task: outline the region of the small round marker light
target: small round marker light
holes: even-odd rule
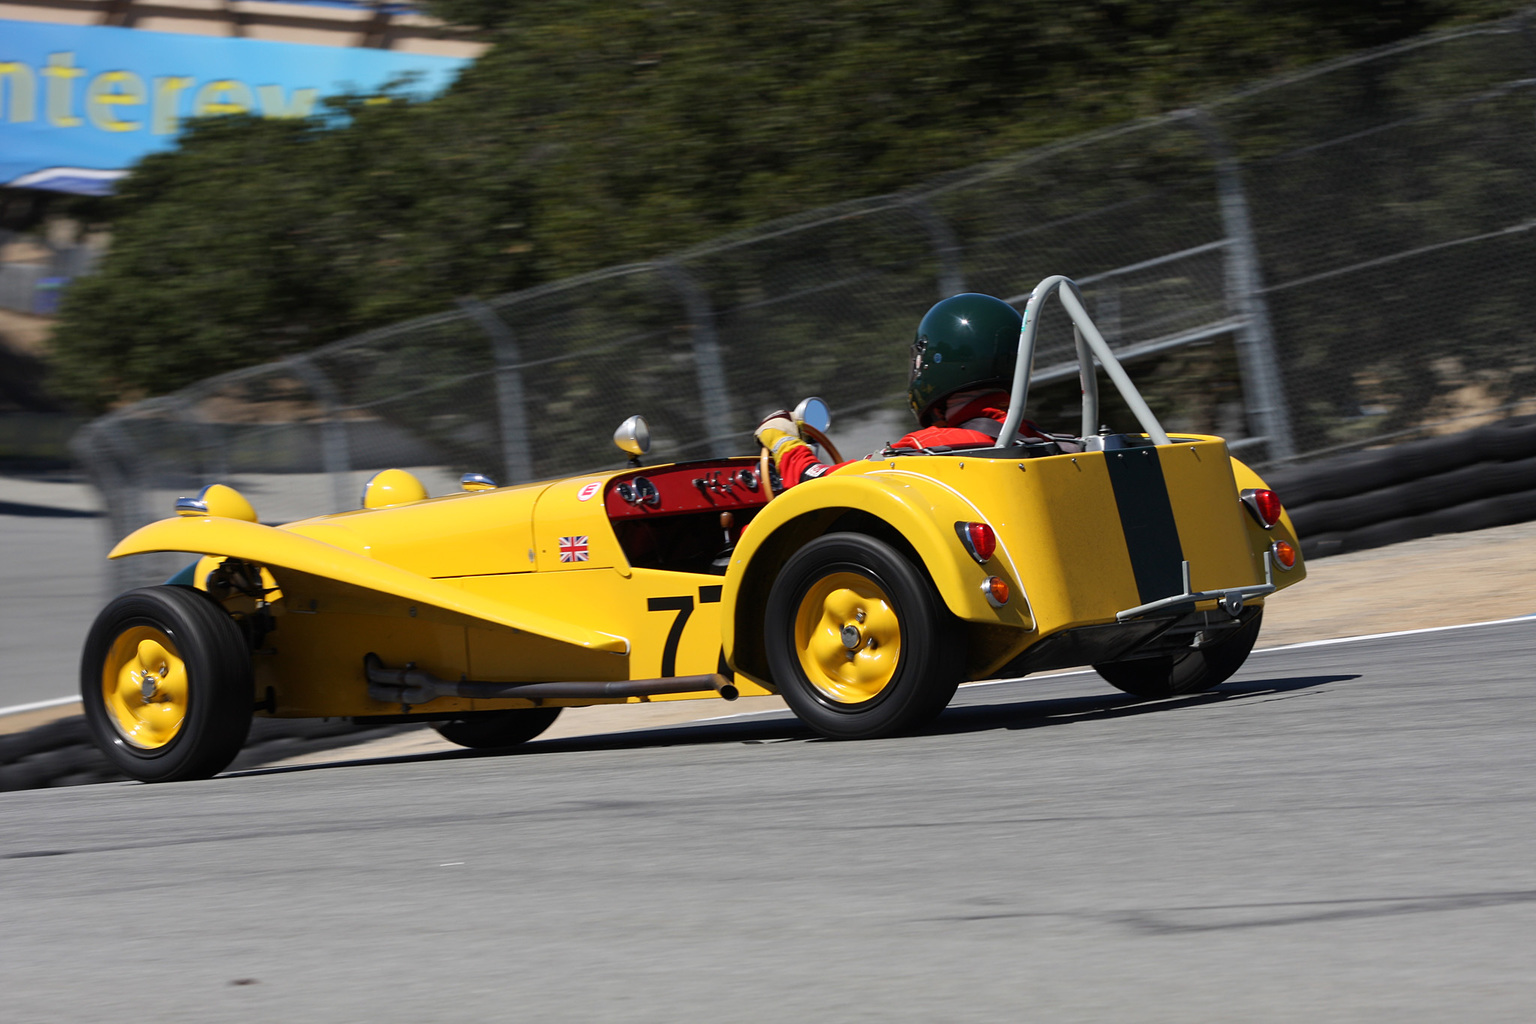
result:
[[[1282,570],[1289,570],[1295,567],[1297,556],[1297,552],[1293,545],[1283,540],[1277,540],[1272,545],[1272,552],[1274,561]]]
[[[1008,602],[1010,595],[1010,590],[1006,581],[997,576],[989,576],[982,584],[981,590],[993,608],[1001,608]]]

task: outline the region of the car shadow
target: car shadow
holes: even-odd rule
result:
[[[1236,701],[1280,696],[1329,684],[1361,678],[1357,673],[1246,680],[1226,683],[1212,690],[1181,697],[1149,700],[1117,692],[1112,694],[981,704],[951,705],[923,734],[950,734],[1006,729],[1029,729],[1070,723],[1162,713]]]
[[[1141,715],[1175,712],[1217,704],[1281,697],[1333,683],[1358,679],[1359,674],[1333,674],[1234,681],[1204,693],[1151,701],[1121,693],[1085,695],[979,704],[953,704],[917,735],[947,735],[999,730],[1019,730]],[[676,746],[785,742],[838,742],[817,735],[786,711],[738,720],[725,719],[586,736],[533,741],[517,747],[495,750],[455,750],[329,761],[321,763],[249,769],[226,773],[225,777],[299,773],[332,768],[422,763],[472,759],[539,756],[560,753],[608,751]]]

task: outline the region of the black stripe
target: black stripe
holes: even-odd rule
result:
[[[1141,602],[1145,603],[1183,593],[1182,554],[1177,527],[1157,452],[1150,447],[1104,453]]]

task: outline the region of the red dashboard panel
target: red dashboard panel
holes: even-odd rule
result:
[[[615,478],[608,484],[604,495],[605,509],[611,519],[662,516],[700,511],[754,509],[766,504],[768,497],[755,459],[742,458],[692,463],[637,470]]]

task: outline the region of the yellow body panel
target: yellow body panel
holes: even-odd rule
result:
[[[471,620],[536,633],[580,649],[624,655],[630,646],[627,638],[585,628],[527,607],[513,608],[476,598],[453,586],[293,532],[229,519],[198,517],[161,520],[135,531],[112,548],[109,558],[156,551],[178,551],[235,557],[271,569],[290,609],[318,610],[322,599],[349,611],[401,617],[423,616],[462,625]]]
[[[721,668],[721,576],[634,568],[628,578],[611,566],[560,572],[463,578],[454,582],[473,593],[510,606],[533,605],[556,615],[589,622],[633,637],[633,648],[625,663],[628,675],[575,674],[561,651],[550,650],[548,662],[533,661],[514,639],[470,628],[470,677],[477,680],[504,681],[531,679],[642,679],[711,674]],[[718,696],[712,689],[689,694],[655,696],[650,701]],[[769,692],[744,679],[736,680],[744,694]],[[674,641],[673,632],[681,617],[682,623]]]
[[[533,571],[533,511],[547,485],[540,483],[485,492],[465,492],[386,508],[345,512],[289,524],[280,529],[309,536],[423,576],[440,577]]]
[[[1288,516],[1266,531],[1243,511],[1237,492],[1264,482],[1229,454],[1219,437],[1182,437],[1169,445],[1018,460],[929,454],[858,462],[781,494],[761,509],[741,535],[724,576],[630,566],[604,506],[604,489],[615,474],[602,474],[320,517],[276,528],[215,516],[182,517],[149,525],[119,543],[112,558],[153,550],[204,553],[194,575],[200,587],[223,557],[263,567],[272,626],[255,656],[257,696],[278,716],[354,716],[401,713],[401,706],[369,699],[362,658],[372,652],[389,667],[415,666],[443,679],[489,682],[623,680],[731,673],[744,694],[770,692],[760,658],[762,613],[772,579],[799,547],[830,529],[876,527],[895,543],[909,546],[950,610],[969,630],[969,677],[984,677],[1039,641],[1066,629],[1115,621],[1116,613],[1144,603],[1127,538],[1138,511],[1120,509],[1113,459],[1156,459],[1194,590],[1211,590],[1263,583],[1264,553],[1277,538],[1297,544]],[[976,563],[955,531],[955,523],[983,521],[994,529],[998,548],[985,565]],[[440,698],[412,712],[461,712],[530,706],[528,700]],[[981,587],[990,575],[1005,580],[1012,596],[1002,608],[991,607]],[[879,692],[880,674],[872,667],[865,677],[826,684]],[[561,542],[585,537],[585,561],[560,561]],[[1273,575],[1278,587],[1294,584],[1306,576],[1301,564]],[[257,613],[255,602],[232,596],[225,603],[238,616]],[[708,689],[651,700],[716,697]],[[546,701],[566,705],[616,702],[615,698]]]
[[[258,700],[271,696],[276,716],[291,717],[397,714],[406,709],[368,698],[362,658],[372,652],[390,667],[412,664],[443,679],[471,678],[479,681],[616,680],[711,674],[721,668],[719,576],[635,569],[629,579],[615,567],[564,563],[568,571],[499,573],[432,580],[374,560],[369,553],[404,550],[405,544],[372,544],[372,517],[410,509],[402,506],[369,514],[368,532],[341,528],[346,515],[307,521],[288,531],[208,517],[162,521],[133,533],[113,550],[112,557],[159,550],[212,552],[195,570],[199,586],[223,554],[267,567],[282,596],[270,607],[275,626],[254,662]],[[527,707],[532,702],[517,699],[477,700],[444,697],[409,709],[422,714]],[[580,525],[600,551],[604,534],[614,544],[599,501]],[[653,701],[719,697],[711,689],[646,698]],[[770,692],[741,677],[737,688],[749,695]],[[672,636],[683,598],[691,602],[682,629]],[[621,702],[555,699],[544,704],[569,705]],[[572,524],[557,516],[551,537]],[[380,534],[392,541],[398,518]],[[444,530],[419,527],[435,541]],[[352,551],[319,540],[346,542]],[[419,551],[406,551],[405,558],[421,558]],[[668,606],[651,610],[653,599]]]
[[[1242,523],[1252,521],[1239,502],[1238,491],[1229,472],[1209,472],[1208,465],[1230,466],[1231,460],[1223,441],[1209,441],[1164,446],[1157,450],[1176,520],[1181,546],[1190,562],[1192,590],[1200,591],[1263,582],[1263,556],[1252,550]]]
[[[777,531],[801,518],[823,514],[832,509],[863,511],[894,527],[915,549],[951,611],[959,618],[1029,628],[1029,605],[1023,600],[1012,601],[1003,610],[990,607],[979,587],[988,574],[1002,575],[1018,593],[1010,558],[1000,537],[997,564],[986,572],[970,558],[951,523],[981,518],[970,493],[963,494],[941,477],[947,466],[937,467],[941,473],[915,472],[899,459],[893,463],[864,461],[852,463],[832,475],[803,483],[779,495],[758,515],[735,548],[725,580],[725,602],[733,608],[738,600],[744,572]],[[726,651],[733,649],[732,627],[726,623]],[[921,459],[925,472],[937,459]]]
[[[1263,552],[1275,541],[1284,540],[1296,549],[1296,563],[1291,570],[1281,570],[1277,565],[1273,572],[1275,585],[1282,588],[1293,585],[1306,577],[1307,573],[1300,551],[1301,546],[1288,512],[1282,510],[1281,520],[1267,531],[1249,516],[1243,516],[1247,536],[1256,560],[1262,563]],[[1237,491],[1248,489],[1267,489],[1268,485],[1258,474],[1245,464],[1234,458],[1231,463]],[[1279,495],[1283,503],[1285,495]]]
[[[258,654],[254,660],[256,693],[264,697],[270,691],[276,717],[340,717],[402,713],[402,706],[368,698],[363,658],[373,652],[384,664],[398,668],[410,663],[441,678],[456,679],[467,671],[466,628],[463,624],[371,614],[361,611],[336,611],[326,606],[313,614],[295,611],[279,605],[274,607],[276,628],[266,639],[267,654]],[[444,697],[411,709],[419,712],[474,711],[476,701]],[[529,701],[497,703],[505,707],[531,706]],[[622,661],[614,655],[605,655],[609,660]]]
[[[1113,617],[1115,611],[1137,604],[1135,584],[1102,452],[1013,462],[945,460],[965,462],[967,469],[947,471],[956,476],[968,473],[967,490],[975,494],[982,516],[998,533],[1000,551],[1005,543],[1016,555],[1021,586],[1030,599],[1039,638],[1061,629]]]
[[[534,541],[539,572],[579,571],[587,568],[613,567],[622,575],[628,575],[629,568],[604,510],[602,486],[611,474],[596,476],[575,477],[553,483],[540,495],[534,518]],[[579,562],[560,562],[560,538],[588,537],[587,560]]]
[[[1184,559],[1188,560],[1194,590],[1216,590],[1264,583],[1263,553],[1275,538],[1297,543],[1287,518],[1267,532],[1252,521],[1238,501],[1239,488],[1264,486],[1255,475],[1230,458],[1222,438],[1186,435],[1169,445],[1108,452],[1095,451],[1021,460],[948,454],[857,461],[824,478],[804,482],[777,498],[756,519],[735,552],[727,578],[726,605],[734,609],[743,599],[754,558],[784,559],[774,540],[814,517],[834,518],[827,510],[859,510],[888,523],[913,547],[951,612],[972,626],[972,645],[988,648],[969,665],[973,677],[982,677],[1043,638],[1074,627],[1115,621],[1116,613],[1143,604],[1108,463],[1111,458],[1158,458]],[[955,522],[984,521],[997,533],[997,552],[984,567],[971,558],[955,532]],[[1003,609],[993,609],[981,593],[980,584],[989,574],[1004,578],[1014,595]],[[725,650],[740,671],[736,631],[762,618],[738,613],[723,620]],[[1306,575],[1300,563],[1293,571],[1273,573],[1276,586],[1290,586]],[[760,602],[765,590],[750,595]]]
[[[464,577],[443,582],[476,601],[509,608],[538,607],[546,613],[630,633],[637,640],[628,657],[576,649],[532,632],[477,625],[394,617],[385,625],[361,603],[328,601],[313,615],[288,602],[267,642],[272,654],[257,659],[257,693],[271,686],[281,716],[351,716],[400,713],[406,709],[367,698],[362,666],[364,654],[375,653],[387,666],[400,667],[410,663],[443,679],[467,678],[483,682],[520,682],[558,680],[604,681],[712,674],[720,667],[718,578],[637,569],[635,579],[625,579],[610,567],[575,571]],[[475,700],[444,697],[409,709],[414,713],[485,710],[531,706],[529,701],[515,699]],[[714,689],[631,700],[719,699]],[[555,699],[544,704],[570,706],[624,701]],[[682,598],[692,602],[674,642],[673,630],[682,610]],[[769,692],[742,678],[737,685],[744,694]],[[669,606],[650,610],[652,599]]]

